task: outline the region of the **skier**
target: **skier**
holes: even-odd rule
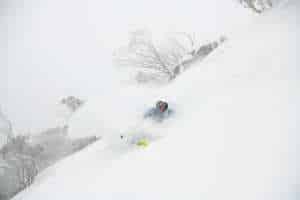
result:
[[[155,121],[157,122],[161,122],[165,119],[169,117],[173,112],[172,110],[168,109],[168,103],[164,101],[159,100],[158,102],[157,100],[156,106],[147,111],[144,115],[144,119],[146,119],[150,118]]]
[[[150,109],[144,114],[144,118],[145,120],[150,119],[156,122],[161,122],[172,114],[173,114],[173,110],[169,109],[168,107],[169,107],[167,102],[159,100],[158,102],[157,100],[156,106]],[[147,134],[140,133],[136,134],[135,133],[133,134],[124,134],[120,135],[121,140],[122,139],[125,139],[129,141],[129,143],[144,147],[148,146],[149,142],[149,140],[152,140],[151,135]]]

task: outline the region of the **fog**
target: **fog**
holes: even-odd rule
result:
[[[25,1],[19,0],[2,0],[0,11],[0,104],[4,113],[11,119],[17,132],[32,132],[54,126],[59,113],[56,109],[59,99],[68,95],[78,96],[84,99],[88,99],[92,96],[101,96],[113,92],[112,88],[107,91],[107,85],[116,85],[120,84],[121,75],[117,73],[118,69],[112,65],[112,51],[127,42],[129,32],[139,29],[151,30],[153,34],[162,35],[169,32],[186,32],[195,33],[201,42],[217,38],[221,33],[227,34],[234,26],[241,25],[240,20],[232,23],[230,9],[225,13],[226,8],[223,3],[216,7],[215,2],[210,3],[204,0],[195,2],[191,0],[185,1],[172,0],[162,1],[155,0],[149,1],[142,1],[134,0],[129,2],[120,0],[104,1],[89,0],[83,1],[42,0],[38,1],[30,0]],[[246,15],[247,11],[243,10],[242,16]],[[210,23],[206,23],[209,18]],[[216,12],[207,12],[213,10]]]

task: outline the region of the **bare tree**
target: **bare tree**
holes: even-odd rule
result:
[[[165,76],[169,80],[173,80],[176,76],[175,69],[180,63],[185,55],[192,54],[193,52],[193,48],[195,43],[194,38],[190,35],[185,33],[177,34],[177,37],[173,36],[168,38],[165,45],[156,45],[152,39],[150,33],[142,30],[134,32],[130,35],[129,45],[120,49],[115,53],[115,59],[119,65],[123,65],[136,67],[141,70],[147,71],[155,75],[161,75]],[[190,45],[185,44],[179,39],[178,35],[180,35],[180,39],[188,41]]]
[[[183,32],[169,34],[164,42],[157,46],[152,39],[150,33],[146,31],[137,31],[132,33],[128,45],[115,52],[115,60],[118,65],[130,66],[134,67],[139,70],[136,76],[136,80],[143,83],[151,81],[155,82],[170,81],[174,79],[180,73],[188,68],[194,62],[205,57],[213,50],[226,40],[226,38],[222,36],[220,40],[201,45],[198,43],[194,35]]]

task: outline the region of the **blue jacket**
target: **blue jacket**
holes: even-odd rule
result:
[[[151,109],[147,111],[144,115],[145,120],[146,118],[150,118],[155,121],[157,122],[161,122],[165,119],[169,117],[169,116],[173,114],[173,111],[169,109],[168,108],[165,112],[161,112],[158,108],[151,108]]]

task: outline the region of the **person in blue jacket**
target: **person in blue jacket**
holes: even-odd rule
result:
[[[158,102],[157,100],[156,106],[148,110],[144,115],[144,119],[150,119],[156,122],[161,122],[167,118],[171,115],[173,114],[173,110],[169,109],[168,103],[164,101],[159,100]],[[125,137],[128,136],[125,134],[120,135],[121,139],[127,138]],[[141,142],[135,138],[135,140],[133,141],[137,141]],[[141,136],[139,135],[138,139],[140,139]],[[142,146],[146,144],[142,143],[141,143]],[[142,138],[142,141],[143,141],[144,138]],[[131,142],[134,143],[136,143],[135,142]],[[138,146],[138,143],[137,144]]]
[[[165,119],[169,117],[173,112],[169,107],[167,102],[159,100],[158,102],[157,100],[156,106],[147,111],[144,115],[144,118],[147,119],[151,119],[157,122],[161,122]]]

